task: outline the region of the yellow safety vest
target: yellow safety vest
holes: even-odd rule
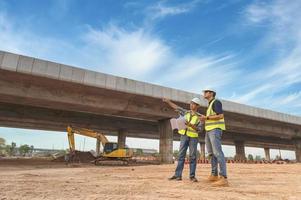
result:
[[[198,115],[191,115],[191,113],[190,112],[186,112],[184,118],[185,116],[185,120],[191,124],[196,126],[200,123]],[[198,132],[192,128],[187,126],[187,128],[185,129],[179,130],[178,133],[182,135],[183,135],[187,134],[186,135],[193,138],[197,138],[198,136]]]
[[[208,131],[219,128],[219,129],[224,130],[226,130],[225,125],[224,117],[223,119],[215,120],[206,120],[205,123],[205,130]],[[216,114],[212,108],[212,106],[215,101],[215,99],[211,101],[207,109],[206,116],[206,117],[214,115],[216,115]]]

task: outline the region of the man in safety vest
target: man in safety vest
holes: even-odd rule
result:
[[[181,136],[180,143],[178,163],[176,168],[175,173],[169,180],[178,180],[178,181],[182,180],[182,173],[184,165],[187,149],[189,147],[190,172],[190,179],[193,183],[198,181],[195,176],[195,173],[197,161],[196,162],[197,155],[198,133],[201,130],[200,115],[197,111],[199,107],[201,102],[199,98],[193,98],[190,103],[190,111],[180,107],[167,99],[163,99],[164,102],[168,103],[170,107],[171,107],[180,114],[180,116],[184,117],[186,122],[186,128],[178,131]]]
[[[209,102],[206,113],[206,116],[202,115],[200,118],[201,121],[205,122],[205,129],[206,133],[205,140],[206,146],[209,156],[211,156],[211,164],[212,170],[211,174],[208,178],[208,182],[209,181],[213,182],[213,186],[228,186],[226,163],[223,151],[222,150],[221,140],[223,131],[226,129],[225,126],[224,116],[222,107],[222,103],[217,99],[215,99],[216,93],[213,89],[204,89],[203,92],[204,98]],[[220,169],[218,174],[218,164]]]

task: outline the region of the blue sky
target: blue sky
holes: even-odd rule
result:
[[[211,87],[216,89],[220,98],[254,106],[301,116],[301,11],[301,2],[297,0],[246,1],[238,0],[219,1],[215,0],[170,1],[149,1],[47,0],[42,1],[34,0],[0,0],[0,49],[13,52],[94,70],[198,93],[204,88]]]

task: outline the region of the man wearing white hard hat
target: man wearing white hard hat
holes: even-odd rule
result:
[[[204,89],[203,94],[204,98],[208,101],[208,105],[206,115],[201,115],[200,120],[205,122],[205,129],[206,133],[205,140],[206,146],[208,153],[211,157],[211,165],[212,169],[211,174],[208,178],[208,182],[209,181],[213,182],[213,186],[228,186],[226,163],[223,151],[222,150],[221,140],[223,131],[226,130],[225,125],[223,110],[221,101],[215,98],[217,92],[213,89]],[[218,174],[218,164],[220,170]]]
[[[163,99],[167,104],[180,114],[180,116],[184,117],[185,119],[186,128],[184,129],[178,130],[178,132],[181,136],[180,143],[178,163],[176,168],[175,173],[169,180],[178,180],[178,181],[182,180],[182,171],[183,171],[186,153],[189,146],[189,160],[190,172],[189,177],[192,182],[197,182],[195,175],[197,160],[196,162],[197,156],[198,133],[202,128],[202,126],[199,119],[200,115],[197,111],[200,106],[201,102],[200,98],[193,98],[190,103],[190,110],[187,110],[175,104],[168,99]]]

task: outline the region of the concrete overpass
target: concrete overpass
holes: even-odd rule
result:
[[[184,107],[188,107],[188,102],[194,97],[200,95],[179,90],[91,71],[26,56],[0,51],[0,126],[59,131],[65,131],[67,124],[73,124],[103,131],[108,134],[118,136],[118,140],[121,145],[125,143],[125,137],[160,139],[160,151],[162,162],[169,163],[172,158],[172,142],[179,139],[179,135],[172,133],[168,120],[175,115],[174,111],[161,101],[163,97],[169,98]],[[280,113],[223,100],[227,130],[223,136],[223,144],[236,145],[236,157],[241,159],[245,158],[244,151],[245,146],[265,148],[267,157],[269,157],[269,149],[274,148],[278,149],[295,150],[297,160],[301,163],[301,117]],[[201,107],[201,112],[205,113],[206,103],[203,99]],[[200,144],[204,143],[204,135],[200,136]],[[204,144],[201,149],[204,153]]]

